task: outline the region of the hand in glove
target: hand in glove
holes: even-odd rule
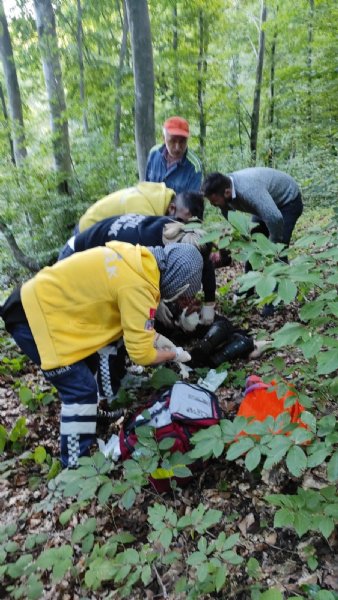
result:
[[[179,318],[177,322],[180,328],[184,331],[190,332],[195,330],[200,320],[200,316],[198,312],[194,312],[189,314],[187,314],[187,309],[184,309]]]
[[[182,363],[189,362],[191,359],[191,355],[181,347],[176,347],[176,356],[174,360],[177,362]]]
[[[177,362],[190,362],[191,358],[190,354],[181,347],[176,347],[174,343],[164,336],[158,333],[155,338],[154,347],[159,350],[165,350],[169,351],[174,352],[176,356],[173,360]]]
[[[174,324],[173,316],[168,306],[167,305],[165,300],[161,300],[157,308],[156,313],[156,319],[157,319],[164,325],[169,328],[173,328]]]
[[[175,352],[176,352],[176,347],[174,343],[166,337],[160,334],[156,334],[155,338],[154,347],[159,350],[169,350]]]
[[[213,323],[215,316],[215,306],[214,302],[209,304],[205,304],[202,306],[200,318],[200,324],[205,325],[210,325]]]

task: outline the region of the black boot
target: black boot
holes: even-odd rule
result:
[[[211,356],[209,358],[208,362],[209,366],[215,368],[225,362],[228,362],[235,359],[245,357],[253,351],[254,347],[254,342],[252,338],[238,333],[235,333],[232,337],[231,342],[226,345],[220,350]]]
[[[213,354],[218,347],[227,343],[232,339],[234,328],[230,321],[224,318],[214,322],[204,336],[190,351],[192,359],[191,364],[195,367],[201,367],[209,365],[210,355]]]

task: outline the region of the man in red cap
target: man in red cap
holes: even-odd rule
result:
[[[183,192],[194,191],[200,191],[202,176],[202,169],[200,161],[196,155],[188,148],[189,126],[188,122],[184,119],[177,116],[169,117],[164,123],[163,128],[164,144],[154,146],[150,151],[147,163],[145,180],[153,182],[164,182],[166,186],[175,190],[176,194]]]

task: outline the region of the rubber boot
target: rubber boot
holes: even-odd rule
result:
[[[231,342],[226,345],[220,350],[211,356],[210,355],[208,363],[211,367],[215,368],[225,362],[228,362],[235,359],[245,357],[249,355],[253,351],[254,347],[254,342],[252,338],[238,333],[235,333],[232,337]]]
[[[211,353],[212,355],[218,347],[228,342],[232,339],[234,328],[228,319],[221,319],[213,323],[206,334],[204,336],[190,351],[192,359],[192,363],[195,367],[198,366],[202,367],[208,365]]]

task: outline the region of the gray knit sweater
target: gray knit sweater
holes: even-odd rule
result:
[[[222,209],[223,216],[227,217],[228,210],[237,210],[255,215],[265,223],[268,228],[271,240],[277,242],[281,240],[283,235],[283,217],[279,209],[285,207],[290,203],[294,201],[300,193],[300,189],[294,179],[287,174],[278,170],[270,168],[256,167],[258,168],[246,168],[229,174],[233,178],[236,197],[228,201],[226,208]]]

